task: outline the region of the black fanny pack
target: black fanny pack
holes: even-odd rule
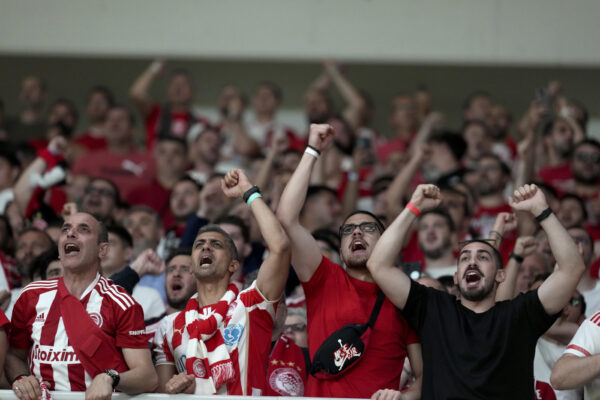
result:
[[[347,324],[329,336],[321,345],[314,354],[311,367],[310,374],[319,379],[332,379],[341,376],[358,363],[362,359],[368,344],[371,332],[380,310],[385,296],[382,292],[379,292],[370,317],[367,323],[359,324]]]

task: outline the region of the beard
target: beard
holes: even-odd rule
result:
[[[435,248],[430,249],[426,249],[424,246],[420,246],[423,253],[427,258],[434,260],[441,258],[451,245],[451,242],[449,237],[445,239],[443,243]]]
[[[595,175],[589,175],[583,174],[577,169],[573,169],[573,174],[574,180],[578,183],[586,185],[594,185],[599,181],[600,177]]]
[[[498,184],[496,184],[493,182],[483,180],[479,183],[478,188],[478,194],[481,196],[487,196],[492,195],[497,193],[502,190],[501,189]]]
[[[494,286],[494,281],[487,283],[484,282],[484,284],[482,287],[478,288],[474,291],[468,291],[465,289],[463,289],[462,282],[458,286],[461,297],[469,301],[476,302],[482,301],[488,297],[492,293]]]
[[[189,300],[189,297],[185,299],[185,296],[180,299],[173,299],[168,296],[167,297],[167,302],[170,307],[177,310],[184,310],[186,305]]]
[[[366,266],[367,258],[348,258],[350,259],[344,261],[345,264],[348,269],[362,269],[366,268]]]

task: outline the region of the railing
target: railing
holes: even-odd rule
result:
[[[114,393],[111,399],[118,400],[161,400],[174,399],[172,398],[183,400],[214,400],[218,396],[206,395],[194,395],[182,394],[172,395],[157,393],[147,393],[131,396],[124,393]],[[61,392],[53,391],[51,394],[53,400],[84,400],[84,392]],[[12,390],[0,390],[0,399],[5,400],[19,400]],[[259,400],[267,396],[227,396],[227,400]],[[315,398],[303,397],[302,400],[323,400],[320,398]],[[277,397],[280,399],[301,399],[296,397]],[[353,400],[351,399],[342,399],[345,400]]]

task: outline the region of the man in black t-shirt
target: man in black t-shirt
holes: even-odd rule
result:
[[[421,212],[438,206],[441,201],[439,189],[433,185],[419,185],[406,208],[385,231],[374,248],[367,265],[375,281],[393,303],[402,310],[406,319],[420,335],[424,364],[422,398],[430,399],[534,399],[533,361],[536,342],[539,336],[549,328],[568,301],[585,269],[583,261],[573,240],[549,208],[542,192],[534,185],[526,185],[516,190],[509,203],[514,210],[530,212],[535,216],[546,233],[558,267],[539,289],[520,295],[512,301],[495,302],[495,296],[498,286],[505,278],[500,254],[487,241],[477,240],[468,242],[460,251],[454,280],[461,294],[460,301],[446,293],[425,287],[411,280],[394,263],[407,233],[416,216]]]

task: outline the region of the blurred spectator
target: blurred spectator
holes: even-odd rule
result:
[[[491,122],[493,102],[492,98],[489,93],[480,90],[472,93],[463,101],[462,114],[463,122],[466,123],[477,120],[482,122],[487,126],[492,126]]]
[[[167,302],[166,314],[169,315],[183,310],[190,297],[195,294],[197,290],[195,277],[192,272],[191,248],[179,248],[170,254],[166,261],[166,272],[165,287]]]
[[[0,150],[0,215],[4,214],[6,207],[14,198],[14,196],[12,188],[15,183],[20,172],[20,163],[16,156],[5,147]]]
[[[223,139],[220,134],[218,128],[214,126],[197,123],[192,126],[188,135],[189,158],[192,164],[192,168],[188,173],[199,182],[204,183],[215,173],[215,168],[221,157],[221,150],[223,143]]]
[[[101,150],[106,148],[107,144],[104,133],[105,123],[108,112],[115,104],[114,96],[108,87],[102,86],[95,86],[89,92],[86,109],[86,114],[89,120],[89,124],[86,130],[77,134],[74,140],[74,144],[79,146],[78,153],[96,150]]]
[[[34,76],[28,76],[22,80],[19,96],[19,104],[20,108],[18,116],[6,118],[5,125],[7,131],[13,140],[26,141],[33,138],[42,138],[45,130],[45,124],[43,120],[43,111],[46,99],[46,84],[40,77]]]
[[[419,217],[417,224],[418,240],[419,247],[424,255],[424,262],[423,269],[425,273],[431,277],[436,278],[445,275],[453,275],[456,271],[456,260],[453,243],[456,242],[456,234],[452,219],[446,211],[441,209],[436,209],[422,213]]]

